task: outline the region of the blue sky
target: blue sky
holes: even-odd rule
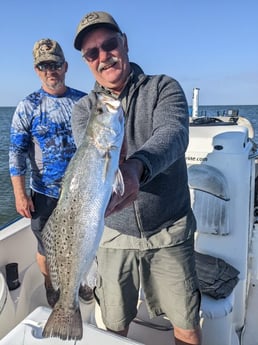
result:
[[[16,106],[18,102],[28,94],[39,88],[40,82],[33,69],[32,50],[35,41],[42,38],[53,38],[61,44],[69,65],[66,81],[67,85],[86,91],[92,90],[94,81],[79,52],[74,49],[73,42],[77,25],[84,15],[90,11],[99,10],[110,12],[128,37],[130,60],[139,64],[147,74],[167,74],[177,79],[183,87],[190,106],[192,101],[192,91],[195,86],[200,88],[200,105],[247,105],[258,104],[258,0],[252,0],[137,0],[97,0],[93,1],[81,0],[24,0],[1,1],[0,10],[0,106]]]

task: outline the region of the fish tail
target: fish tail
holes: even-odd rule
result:
[[[83,332],[82,325],[82,320],[80,308],[75,309],[68,312],[64,308],[58,307],[54,308],[47,321],[45,325],[42,333],[43,337],[55,337],[59,338],[63,340],[78,340],[82,339]]]

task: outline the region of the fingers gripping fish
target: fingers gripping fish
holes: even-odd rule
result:
[[[57,206],[47,222],[43,230],[43,239],[53,287],[60,292],[60,297],[48,319],[43,331],[43,337],[58,337],[62,339],[82,339],[82,321],[79,303],[78,294],[80,283],[84,274],[88,272],[96,254],[104,227],[104,216],[112,191],[123,194],[124,188],[122,177],[118,169],[120,153],[124,135],[124,114],[119,101],[107,96],[98,94],[96,105],[93,110],[81,145],[70,162],[65,174],[60,197]]]

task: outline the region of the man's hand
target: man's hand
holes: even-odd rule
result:
[[[27,218],[31,218],[31,212],[34,212],[34,205],[31,198],[28,196],[27,195],[19,196],[16,195],[15,199],[16,205],[16,209],[19,214]]]
[[[34,212],[34,205],[31,198],[26,194],[25,183],[25,176],[23,175],[21,176],[12,176],[11,179],[13,187],[15,198],[16,209],[19,214],[27,218],[31,218],[31,212]]]
[[[124,194],[122,196],[117,194],[113,193],[108,206],[106,210],[105,217],[106,217],[113,213],[121,210],[136,200],[139,191],[140,183],[140,179],[142,175],[143,171],[143,165],[141,161],[137,159],[128,159],[121,164],[120,167],[124,182],[125,190]]]

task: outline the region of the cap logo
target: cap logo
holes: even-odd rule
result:
[[[46,41],[38,47],[40,48],[39,49],[40,53],[44,53],[43,54],[51,50],[52,50],[52,48],[53,46],[51,41]]]
[[[81,22],[81,26],[82,24],[83,26],[87,24],[88,25],[94,22],[99,18],[99,14],[95,12],[93,12],[91,13],[86,16],[85,17]]]

